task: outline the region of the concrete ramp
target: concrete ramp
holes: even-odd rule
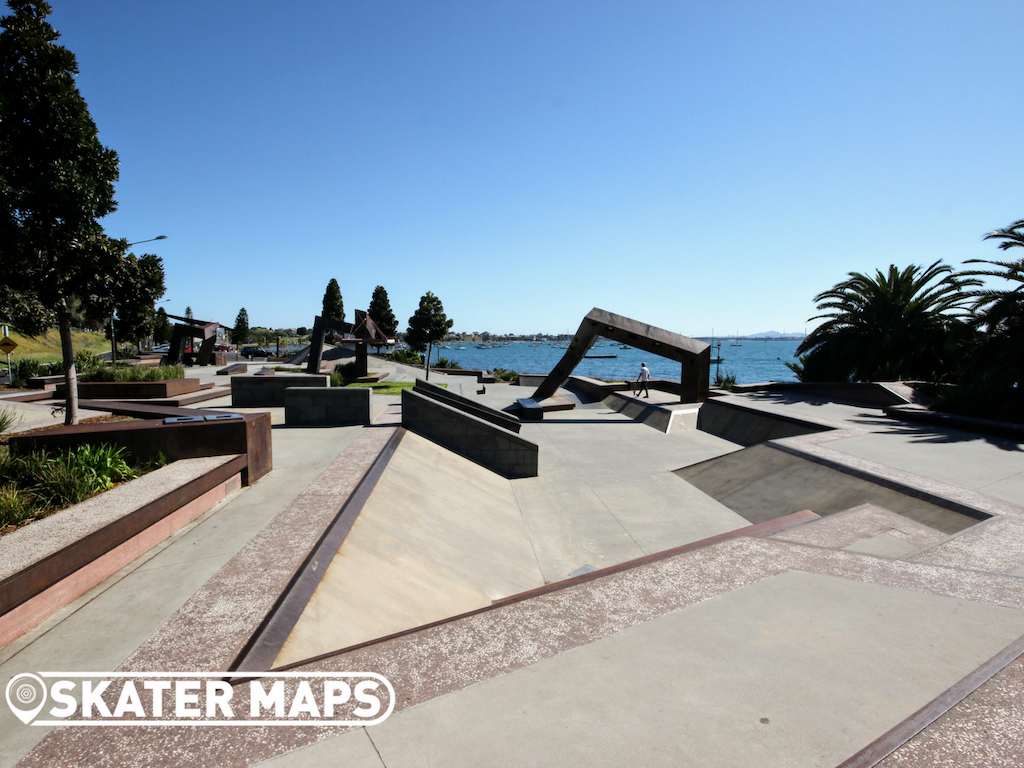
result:
[[[495,600],[545,584],[510,481],[411,432],[406,434],[283,646],[273,666],[279,666],[487,606]]]
[[[758,445],[677,470],[675,474],[753,523],[763,522],[807,508],[825,517],[869,502],[947,534],[953,534],[976,524],[979,520],[930,502],[776,449],[768,445]]]

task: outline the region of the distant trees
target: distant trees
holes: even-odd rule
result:
[[[0,18],[0,174],[0,260],[4,265],[7,288],[15,299],[6,301],[12,322],[23,328],[38,325],[38,318],[23,313],[40,312],[58,320],[68,395],[64,422],[74,425],[78,418],[77,378],[71,334],[71,309],[77,300],[87,305],[103,295],[127,249],[127,241],[108,239],[98,221],[116,209],[113,186],[119,175],[117,153],[99,143],[97,128],[74,81],[79,69],[73,52],[55,43],[59,35],[46,20],[52,8],[40,0],[10,0],[11,14]]]
[[[406,342],[414,351],[421,352],[426,351],[426,377],[429,381],[431,348],[433,344],[442,340],[453,325],[453,320],[447,319],[440,299],[429,291],[421,297],[418,309],[408,321],[408,327],[405,338]]]
[[[234,327],[230,335],[230,339],[233,344],[243,344],[248,341],[250,331],[249,320],[247,310],[243,307],[239,312],[235,320]]]
[[[969,299],[963,289],[978,285],[979,281],[957,275],[951,267],[937,261],[925,268],[914,265],[901,269],[892,264],[886,273],[879,271],[872,275],[851,272],[848,279],[817,295],[815,299],[822,314],[810,319],[826,319],[798,346],[799,363],[793,367],[803,381],[857,381],[911,379],[933,379],[954,364],[958,351],[954,342],[968,333],[961,319]]]
[[[188,305],[185,310],[184,316],[189,323],[194,322],[194,316],[192,308]]]
[[[367,313],[374,322],[379,330],[388,338],[394,338],[398,328],[398,322],[392,310],[387,293],[383,286],[377,285],[374,290]],[[378,354],[380,349],[378,344],[377,348]]]
[[[170,322],[166,311],[162,306],[156,309],[153,332],[153,336],[155,344],[164,344],[169,342],[171,338],[172,330]]]

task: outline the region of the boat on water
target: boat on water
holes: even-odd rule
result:
[[[627,350],[631,349],[631,347],[627,345],[622,345],[618,348],[622,350]]]
[[[613,354],[608,355],[601,354],[597,355],[584,355],[585,359],[602,359],[617,358],[617,355]]]

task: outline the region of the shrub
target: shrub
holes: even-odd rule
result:
[[[737,376],[732,372],[727,370],[725,373],[720,372],[716,372],[714,383],[714,386],[724,390],[731,391],[737,382]]]
[[[396,350],[389,355],[392,361],[403,364],[418,365],[423,365],[423,359],[421,355],[411,350]]]
[[[118,365],[104,365],[81,377],[82,381],[107,382],[132,382],[161,381],[184,378],[185,374],[184,367],[180,365],[154,367],[148,366]]]
[[[456,361],[447,359],[443,357],[439,357],[435,365],[436,368],[456,369],[460,369],[460,365]]]
[[[63,367],[61,363],[45,364],[32,359],[20,359],[12,363],[12,371],[11,386],[15,388],[26,388],[28,384],[28,379],[39,376],[56,375],[63,373]]]
[[[6,432],[21,421],[22,417],[12,408],[7,407],[0,411],[0,435]]]
[[[494,368],[492,373],[497,381],[512,381],[516,380],[519,374],[514,370],[499,368]]]
[[[19,523],[38,514],[38,506],[36,501],[30,493],[20,491],[12,485],[0,487],[0,527]]]
[[[331,374],[330,383],[332,387],[338,387],[345,386],[349,383],[354,381],[358,378],[357,373],[357,364],[353,361],[337,364]]]

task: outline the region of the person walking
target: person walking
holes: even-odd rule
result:
[[[641,369],[637,381],[639,385],[636,391],[637,396],[642,389],[645,392],[644,397],[649,398],[648,382],[651,377],[650,370],[647,368],[645,363],[641,363]]]

